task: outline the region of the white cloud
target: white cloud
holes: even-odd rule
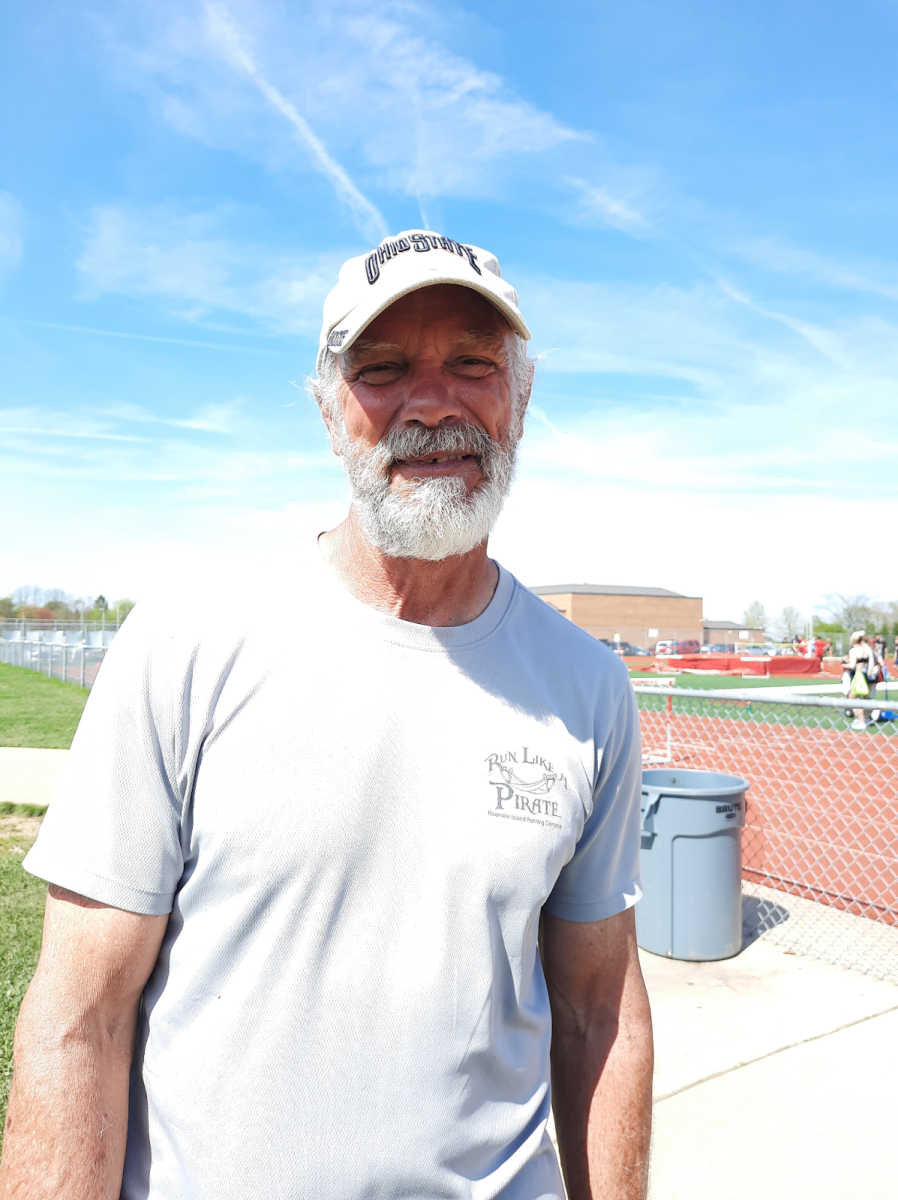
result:
[[[369,236],[380,228],[380,215],[365,192],[377,185],[411,197],[482,196],[501,190],[513,170],[545,153],[585,138],[516,94],[503,78],[450,49],[452,29],[434,5],[395,0],[374,8],[365,0],[347,0],[336,9],[327,0],[314,0],[299,11],[284,0],[232,0],[195,10],[167,0],[131,5],[115,30],[107,26],[107,61],[123,85],[143,90],[164,118],[185,135],[238,152],[281,171],[311,165],[326,176]],[[357,163],[353,181],[339,164],[340,157]],[[305,151],[303,161],[296,157],[297,136]]]
[[[226,343],[157,335],[143,334],[130,331],[114,330],[64,323],[43,321],[27,318],[11,317],[7,315],[0,315],[0,320],[13,322],[23,325],[118,339],[187,346],[214,351],[222,351],[261,355],[272,353],[267,349],[234,342]]]
[[[298,550],[314,548],[314,538],[321,530],[335,525],[344,515],[344,501],[340,498],[291,503],[276,510],[229,503],[154,511],[150,520],[146,512],[128,504],[109,509],[98,523],[88,506],[69,508],[63,527],[74,535],[47,539],[46,528],[63,528],[59,513],[34,507],[0,545],[0,595],[6,595],[26,580],[63,580],[67,590],[80,594],[122,596],[145,600],[160,594],[169,597],[194,583],[205,595],[217,594],[223,604],[260,606],[260,620],[272,621],[276,633],[288,632],[296,581],[288,578]],[[90,537],[73,536],[89,530]]]
[[[582,179],[574,177],[566,177],[563,182],[579,194],[577,213],[578,219],[586,223],[596,222],[629,232],[645,232],[649,227],[649,223],[645,216],[635,208],[631,198],[616,193],[607,186],[593,185]]]
[[[860,261],[852,263],[774,238],[757,238],[737,243],[733,248],[735,253],[744,260],[772,273],[806,277],[815,283],[842,290],[856,291],[898,300],[898,265],[879,261]]]
[[[164,417],[142,406],[130,403],[120,403],[111,405],[97,411],[99,415],[121,421],[142,424],[159,425],[203,432],[229,434],[234,432],[243,404],[237,400],[229,403],[204,405],[194,416],[185,418],[174,418]]]
[[[591,484],[532,476],[526,463],[490,547],[498,559],[530,586],[571,581],[659,586],[704,598],[705,615],[712,618],[736,616],[756,597],[773,613],[788,603],[811,612],[828,592],[866,590],[888,599],[898,596],[898,564],[881,560],[870,570],[844,559],[835,548],[856,544],[859,529],[889,530],[898,522],[898,499],[893,495],[875,501],[828,494],[706,496],[629,488],[599,480]]]
[[[372,241],[378,241],[386,236],[388,232],[384,218],[374,205],[358,189],[341,165],[332,158],[304,118],[284,95],[265,75],[244,43],[240,30],[235,27],[224,6],[205,0],[204,7],[212,43],[220,48],[223,58],[250,79],[273,109],[287,120],[308,150],[315,165],[333,186],[337,196],[350,207],[360,231]]]
[[[342,98],[350,103],[356,121],[363,112],[364,151],[374,165],[381,167],[387,185],[415,196],[475,196],[492,192],[514,160],[527,159],[568,143],[582,141],[584,135],[561,124],[550,114],[517,97],[499,75],[478,68],[471,60],[449,51],[443,38],[409,30],[426,30],[435,18],[427,5],[385,4],[374,14],[369,4],[350,5],[345,30],[358,48],[342,47],[362,69],[351,72],[351,86],[341,88]]]
[[[14,268],[20,261],[24,250],[23,227],[23,210],[18,201],[8,192],[0,191],[0,276],[8,269]]]
[[[265,427],[247,405],[238,400],[207,406],[174,419],[164,418],[131,403],[111,404],[101,411],[85,409],[67,412],[27,407],[0,409],[0,474],[16,492],[27,526],[61,529],[93,509],[103,512],[103,523],[113,514],[126,511],[148,537],[170,528],[174,537],[188,514],[201,509],[279,510],[289,503],[339,499],[344,489],[339,464],[316,420],[293,417]]]
[[[86,298],[109,293],[158,299],[183,320],[221,329],[224,316],[244,319],[240,329],[259,328],[274,333],[298,333],[317,338],[323,301],[345,256],[339,252],[314,256],[286,255],[229,234],[229,209],[196,212],[173,204],[148,207],[106,205],[94,209],[88,222],[83,250],[77,264]]]
[[[800,444],[805,445],[807,429],[890,420],[898,390],[898,324],[871,317],[835,317],[827,324],[757,303],[742,289],[708,283],[686,286],[598,283],[534,276],[515,270],[510,272],[521,298],[522,308],[540,344],[558,347],[541,368],[545,374],[583,373],[598,376],[622,376],[619,401],[606,400],[602,403],[625,410],[629,406],[665,408],[679,420],[692,408],[704,421],[711,412],[739,411],[758,423],[801,430]],[[663,404],[650,404],[652,394],[660,389],[668,397]]]

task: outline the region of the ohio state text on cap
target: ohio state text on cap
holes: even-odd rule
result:
[[[516,333],[528,341],[531,335],[520,311],[516,291],[502,277],[497,258],[482,248],[462,243],[431,231],[411,230],[386,238],[370,253],[350,259],[341,268],[338,282],[325,301],[318,360],[327,349],[336,354],[344,352],[379,314],[401,297],[423,287],[447,283],[468,287],[484,296],[502,313]]]

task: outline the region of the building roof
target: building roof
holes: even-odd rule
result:
[[[711,629],[730,630],[746,628],[745,624],[737,621],[715,620],[705,619],[703,623],[705,627]]]
[[[564,584],[558,585],[535,586],[528,589],[538,595],[571,594],[641,596],[676,598],[686,598],[682,594],[661,588],[613,585]]]

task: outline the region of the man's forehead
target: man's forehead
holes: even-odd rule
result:
[[[444,334],[450,333],[454,335],[476,331],[486,336],[501,336],[512,329],[504,316],[493,304],[471,289],[451,284],[435,284],[400,297],[378,314],[356,340],[405,342],[408,337],[427,335],[438,330]]]
[[[368,337],[363,335],[344,353],[351,355],[358,351],[369,352],[373,350],[392,348],[397,349],[405,348],[409,341],[429,340],[430,329],[425,326],[421,331],[412,327],[407,331],[412,337],[401,336],[406,331],[393,329],[384,331],[384,336],[376,336]],[[475,326],[464,327],[460,325],[457,329],[445,328],[435,331],[452,344],[464,347],[472,345],[500,344],[505,341],[506,331],[495,328]]]

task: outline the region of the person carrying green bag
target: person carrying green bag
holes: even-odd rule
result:
[[[857,699],[868,699],[873,697],[880,668],[876,656],[865,632],[861,630],[851,634],[849,654],[843,658],[843,668],[842,686],[844,695]],[[865,709],[857,708],[852,711],[855,718],[850,728],[861,730],[874,723]]]

